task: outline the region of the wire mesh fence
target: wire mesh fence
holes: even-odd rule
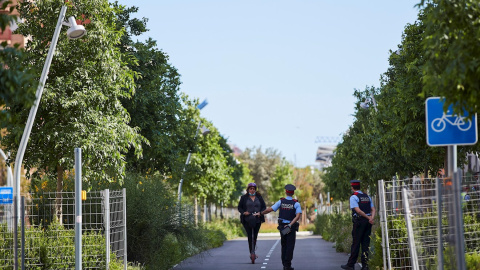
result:
[[[461,182],[456,189],[451,178],[443,178],[437,179],[416,177],[401,180],[379,181],[380,211],[384,244],[384,264],[386,269],[436,269],[444,260],[454,264],[456,260],[454,250],[458,248],[461,241],[465,248],[461,248],[467,255],[480,252],[480,184],[475,177],[458,177]],[[455,220],[456,212],[464,223],[460,225]],[[410,222],[412,230],[408,232],[408,226]],[[461,201],[454,201],[457,196]],[[455,230],[460,227],[460,234]],[[462,235],[463,239],[457,236]],[[457,203],[460,207],[456,208]]]
[[[61,194],[44,192],[39,194],[25,196],[20,215],[14,215],[14,205],[0,205],[0,269],[15,269],[20,265],[24,265],[26,269],[75,269],[75,192],[62,192]],[[86,200],[82,202],[82,269],[108,269],[109,262],[111,253],[116,261],[126,263],[126,247],[125,190],[117,191],[104,190],[89,192]]]

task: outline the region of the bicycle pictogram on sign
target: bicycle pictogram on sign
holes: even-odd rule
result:
[[[434,132],[442,132],[445,128],[447,124],[448,123],[453,126],[457,126],[458,129],[462,131],[466,131],[470,129],[472,125],[472,123],[470,119],[466,119],[466,117],[459,116],[455,116],[452,114],[447,114],[443,113],[442,117],[436,118],[432,121],[431,126]],[[450,119],[454,119],[453,121]]]

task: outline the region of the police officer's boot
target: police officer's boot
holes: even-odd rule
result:
[[[294,268],[292,267],[283,267],[284,270],[294,270]]]
[[[347,270],[354,270],[354,266],[350,266],[346,264],[347,265],[341,265],[341,268]]]

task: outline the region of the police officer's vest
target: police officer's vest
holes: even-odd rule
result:
[[[297,201],[298,200],[292,199],[293,200],[288,200],[284,198],[281,198],[280,200],[281,202],[279,216],[280,219],[291,221],[296,217],[296,210],[294,207],[294,206]]]
[[[370,199],[367,194],[360,193],[358,192],[354,192],[353,195],[357,196],[359,199],[358,205],[359,205],[360,210],[362,210],[365,214],[369,215],[371,212],[371,203]],[[358,216],[355,210],[352,207],[352,217],[356,217]]]

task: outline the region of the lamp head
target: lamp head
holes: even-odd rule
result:
[[[77,25],[75,18],[72,16],[68,18],[69,23],[68,24],[69,28],[67,31],[67,35],[69,39],[77,39],[83,37],[86,33],[87,32],[84,27],[83,25]]]
[[[201,128],[202,135],[204,135],[204,136],[209,134],[211,131],[203,125]]]
[[[365,102],[361,102],[360,105],[361,108],[365,109],[369,108],[369,104]]]

